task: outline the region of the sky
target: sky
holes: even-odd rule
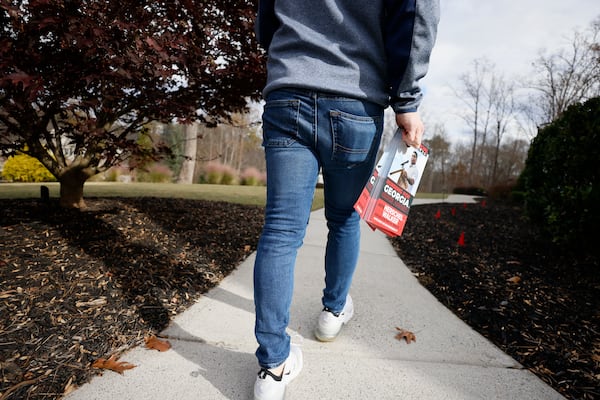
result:
[[[441,0],[441,16],[436,43],[431,57],[428,75],[421,81],[425,95],[422,105],[422,111],[428,133],[432,124],[441,123],[446,127],[450,142],[463,141],[470,138],[468,128],[459,115],[462,106],[453,89],[460,88],[460,75],[472,70],[473,60],[485,58],[495,65],[495,70],[508,78],[523,76],[532,71],[531,65],[543,49],[549,54],[557,53],[561,48],[567,48],[575,31],[587,29],[595,18],[600,17],[600,0]]]

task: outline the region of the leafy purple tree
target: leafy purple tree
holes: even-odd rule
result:
[[[155,159],[165,155],[169,150],[158,142],[148,146],[140,137],[149,133],[146,128],[151,121],[171,121],[175,119],[188,123],[197,120],[210,124],[228,118],[231,113],[245,110],[248,99],[258,99],[265,77],[263,55],[252,34],[256,0],[203,1],[187,0],[160,1],[136,0],[107,1],[103,0],[3,0],[0,4],[0,150],[4,156],[22,152],[37,158],[60,181],[60,204],[66,207],[84,207],[83,188],[88,178],[126,160],[133,164],[139,160]]]

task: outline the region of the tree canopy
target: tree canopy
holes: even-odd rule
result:
[[[257,99],[264,82],[264,59],[252,33],[255,11],[255,0],[232,0],[225,2],[185,0],[166,1],[130,0],[31,0],[27,2],[13,0],[0,3],[0,150],[5,156],[23,152],[40,160],[61,183],[61,204],[69,206],[82,205],[83,184],[90,177],[128,159],[157,157],[164,149],[157,143],[150,147],[140,145],[138,138],[150,121],[171,121],[177,118],[184,122],[199,121],[214,123],[246,108],[248,99]]]

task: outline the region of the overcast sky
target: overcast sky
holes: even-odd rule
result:
[[[467,128],[457,114],[460,103],[450,87],[460,87],[459,76],[471,70],[473,60],[485,57],[495,65],[497,72],[503,73],[507,77],[515,77],[526,74],[531,71],[531,64],[543,48],[550,53],[554,53],[563,48],[567,47],[576,29],[582,30],[588,28],[593,20],[600,15],[600,0],[441,0],[442,10],[436,45],[432,54],[429,72],[422,82],[425,93],[422,110],[429,128],[433,121],[444,123],[451,136],[450,140],[465,138]]]

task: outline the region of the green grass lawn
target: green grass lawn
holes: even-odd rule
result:
[[[169,197],[218,201],[261,206],[265,205],[266,190],[265,186],[250,186],[199,184],[123,183],[107,182],[87,182],[84,187],[84,197]],[[49,188],[51,198],[59,198],[59,183],[0,183],[0,198],[7,199],[40,198],[40,188],[43,184]],[[323,189],[317,187],[312,209],[315,210],[323,207]],[[416,197],[425,198],[445,198],[443,194],[418,193]]]
[[[181,184],[137,183],[93,182],[87,182],[84,187],[84,198],[93,197],[169,197],[218,201],[261,206],[265,205],[266,190],[265,186],[247,186],[203,184]],[[0,198],[9,199],[40,198],[40,188],[43,184],[49,188],[51,198],[59,198],[59,183],[0,183]],[[323,208],[323,190],[318,188],[315,194],[313,209]]]

